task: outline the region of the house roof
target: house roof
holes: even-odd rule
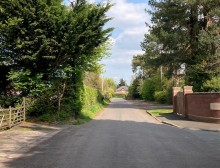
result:
[[[128,91],[128,87],[126,86],[122,86],[120,87],[115,91],[124,91],[122,90],[127,91]]]

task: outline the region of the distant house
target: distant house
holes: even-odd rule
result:
[[[128,94],[128,87],[126,86],[122,86],[120,87],[116,90],[115,94]]]

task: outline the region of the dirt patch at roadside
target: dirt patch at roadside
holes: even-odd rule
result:
[[[66,125],[52,125],[54,126],[48,125],[44,125],[33,123],[25,122],[9,130],[3,131],[0,132],[0,167],[2,168],[4,167],[4,163],[14,159],[20,157],[31,148],[35,146],[45,140],[53,136],[62,130],[70,126]]]

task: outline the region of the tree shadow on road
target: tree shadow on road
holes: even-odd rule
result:
[[[173,168],[183,168],[187,167],[195,168],[208,167],[215,168],[219,167],[220,163],[219,157],[220,151],[216,146],[207,143],[190,132],[186,130],[160,124],[156,124],[144,122],[105,120],[95,120],[77,127],[74,126],[63,130],[49,139],[37,144],[26,152],[22,153],[21,157],[14,158],[7,162],[3,162],[3,166],[10,168],[136,168],[149,168],[162,168],[166,167]]]

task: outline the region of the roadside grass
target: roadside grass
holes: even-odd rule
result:
[[[162,114],[169,114],[173,113],[173,109],[153,109],[151,110],[147,110],[147,112],[148,112],[154,116],[158,116]]]
[[[76,125],[80,125],[90,121],[96,116],[97,116],[97,114],[103,110],[105,106],[109,104],[109,101],[106,101],[106,100],[102,103],[96,103],[96,104],[85,107],[83,109],[78,119],[72,122],[74,123],[71,124]]]
[[[125,94],[114,94],[113,97],[116,98],[124,98],[125,100],[126,96]]]
[[[61,113],[49,114],[51,113],[46,113],[38,117],[30,117],[30,115],[27,119],[27,121],[40,124],[44,124],[48,125],[53,124],[67,124],[80,125],[90,121],[91,120],[102,110],[105,109],[103,108],[111,102],[107,100],[105,100],[101,103],[97,103],[87,106],[83,107],[82,111],[81,111],[79,116],[77,120],[73,119],[71,113],[68,113],[64,111]]]

